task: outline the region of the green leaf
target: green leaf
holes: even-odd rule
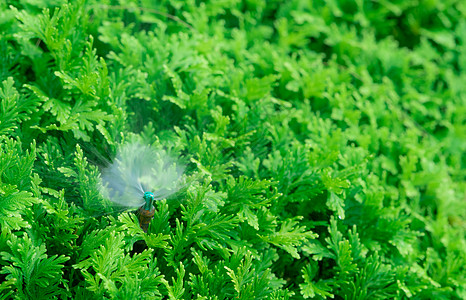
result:
[[[59,285],[65,282],[62,277],[64,264],[70,257],[60,256],[54,256],[48,257],[46,253],[46,248],[44,244],[35,245],[28,235],[21,238],[11,235],[11,240],[7,243],[10,248],[10,252],[1,252],[2,259],[9,262],[11,264],[4,267],[1,273],[6,275],[7,281],[11,283],[14,281],[15,292],[19,297],[28,298],[34,297],[38,299],[47,299],[60,295],[64,295],[65,291]]]
[[[14,87],[14,79],[10,77],[2,82],[2,88],[0,88],[0,98],[1,102],[0,109],[0,134],[7,134],[13,130],[16,126],[16,120],[18,116],[18,112],[16,107],[18,102],[19,94]]]
[[[183,286],[183,279],[185,275],[185,270],[184,266],[180,261],[180,266],[176,271],[176,275],[177,275],[176,279],[172,278],[173,285],[169,285],[166,281],[164,282],[166,287],[168,290],[169,299],[178,299],[182,298],[185,292],[185,288]]]
[[[334,295],[332,292],[332,288],[325,281],[319,280],[318,282],[314,282],[311,280],[315,277],[317,265],[311,263],[306,266],[301,270],[303,279],[304,279],[304,283],[300,284],[301,293],[305,299],[312,298],[319,296],[325,299],[330,298],[334,299]]]
[[[146,236],[144,236],[144,239],[147,244],[148,247],[153,248],[167,248],[168,244],[169,243],[165,241],[170,239],[170,236],[159,233],[160,234],[150,234]]]
[[[343,219],[345,218],[345,212],[344,208],[345,206],[344,201],[333,192],[330,192],[326,203],[329,208],[330,209],[335,212],[337,212],[338,218]]]
[[[297,251],[297,247],[301,246],[304,243],[309,239],[313,239],[317,237],[317,234],[306,230],[305,226],[299,226],[297,222],[303,218],[301,217],[294,217],[296,218],[285,220],[281,225],[279,231],[273,233],[269,235],[259,235],[261,239],[265,242],[270,243],[276,246],[281,248],[290,254],[293,258],[299,259],[300,257]]]
[[[275,83],[279,78],[279,76],[269,75],[262,78],[254,78],[246,80],[246,97],[249,102],[261,99],[270,94]]]

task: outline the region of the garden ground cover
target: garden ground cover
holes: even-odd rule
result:
[[[452,299],[466,299],[466,160],[466,2],[460,0],[372,1],[267,1],[263,0],[183,1],[2,0],[0,10],[0,299]],[[147,234],[142,231],[134,214],[109,212],[97,185],[102,169],[125,143],[142,143],[167,149],[186,164],[185,178],[191,183],[170,199],[159,201]],[[148,247],[135,251],[142,242]]]

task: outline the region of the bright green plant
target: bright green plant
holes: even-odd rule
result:
[[[114,0],[46,1],[0,1],[0,299],[458,299],[466,299],[466,188],[465,179],[466,127],[466,5],[461,1],[318,1],[286,0],[178,1]],[[171,198],[154,202],[155,214],[146,233],[140,228],[135,214],[111,210],[98,187],[101,173],[124,143],[137,141],[168,150],[186,163],[185,178],[189,184]]]

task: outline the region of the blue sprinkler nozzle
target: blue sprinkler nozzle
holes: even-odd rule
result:
[[[145,192],[143,198],[145,202],[144,209],[145,210],[149,211],[152,210],[153,206],[154,198],[154,194],[151,192]]]

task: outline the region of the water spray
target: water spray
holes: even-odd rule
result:
[[[108,199],[114,204],[120,207],[137,209],[139,223],[144,232],[146,232],[155,212],[154,201],[165,199],[177,192],[181,186],[180,180],[184,170],[184,167],[180,165],[176,159],[164,150],[138,143],[126,143],[120,147],[114,160],[102,173],[101,192],[104,198]]]

